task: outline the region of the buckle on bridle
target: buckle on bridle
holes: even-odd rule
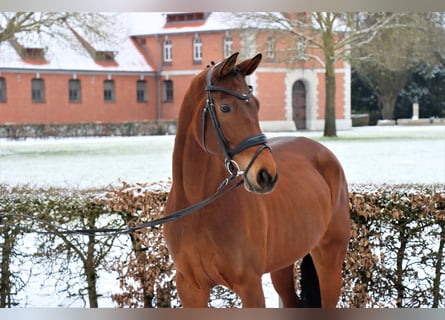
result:
[[[238,164],[235,160],[226,158],[225,163],[226,168],[231,176],[232,176],[236,177],[244,174],[244,171],[241,170]]]

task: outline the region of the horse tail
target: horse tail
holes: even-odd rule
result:
[[[319,282],[316,270],[311,256],[308,253],[303,259],[300,267],[301,269],[301,282],[300,280],[301,292],[300,297],[301,303],[301,307],[306,308],[321,308],[321,298]]]

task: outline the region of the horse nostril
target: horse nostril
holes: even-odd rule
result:
[[[259,186],[261,186],[261,188],[269,188],[273,186],[276,180],[276,177],[272,177],[269,172],[265,169],[260,169],[257,175],[257,181]]]

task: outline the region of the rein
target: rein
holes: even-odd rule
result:
[[[54,231],[38,232],[40,231],[30,230],[37,233],[44,234],[51,234],[62,235],[77,234],[90,236],[95,235],[103,236],[108,235],[116,235],[135,232],[142,229],[154,227],[186,216],[204,207],[240,186],[245,181],[241,179],[229,187],[227,187],[231,181],[235,179],[238,175],[231,175],[223,181],[216,192],[209,197],[195,204],[168,215],[133,227],[121,228],[108,228],[86,229],[78,229],[70,230],[66,228],[52,224],[42,219],[36,218],[30,215],[24,214],[0,214],[0,225],[8,225],[3,222],[3,218],[12,217],[18,217],[36,221],[41,224],[49,226],[55,229]]]
[[[29,215],[11,214],[0,214],[0,225],[4,225],[3,218],[14,216],[30,219],[46,225],[52,226],[56,231],[40,232],[41,233],[64,234],[99,235],[132,233],[139,230],[156,226],[184,217],[204,207],[238,187],[244,182],[244,177],[229,187],[229,183],[240,176],[245,176],[262,151],[271,148],[267,143],[267,139],[264,134],[260,134],[249,137],[245,139],[235,147],[231,148],[224,135],[216,115],[215,106],[210,92],[216,91],[220,91],[233,96],[241,100],[248,100],[253,94],[253,90],[250,85],[248,94],[243,94],[223,87],[212,85],[211,79],[212,73],[216,65],[213,65],[207,74],[207,84],[205,89],[207,93],[207,100],[202,113],[202,143],[204,151],[208,152],[205,145],[205,139],[206,119],[208,113],[216,131],[218,139],[224,151],[225,157],[225,164],[230,176],[223,180],[215,193],[209,197],[195,204],[158,219],[152,220],[137,226],[124,228],[75,229],[71,230],[59,226],[55,226],[44,220]],[[252,146],[260,146],[243,172],[238,165],[233,159],[233,156]]]

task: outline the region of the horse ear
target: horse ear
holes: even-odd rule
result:
[[[237,65],[237,66],[242,74],[246,76],[247,76],[253,73],[256,69],[261,61],[262,57],[262,56],[261,52],[254,57],[250,59],[244,61]]]
[[[233,53],[232,55],[221,62],[221,66],[219,69],[218,74],[218,78],[222,78],[230,73],[233,69],[236,63],[237,58],[239,54],[239,52],[235,52],[237,53]]]

